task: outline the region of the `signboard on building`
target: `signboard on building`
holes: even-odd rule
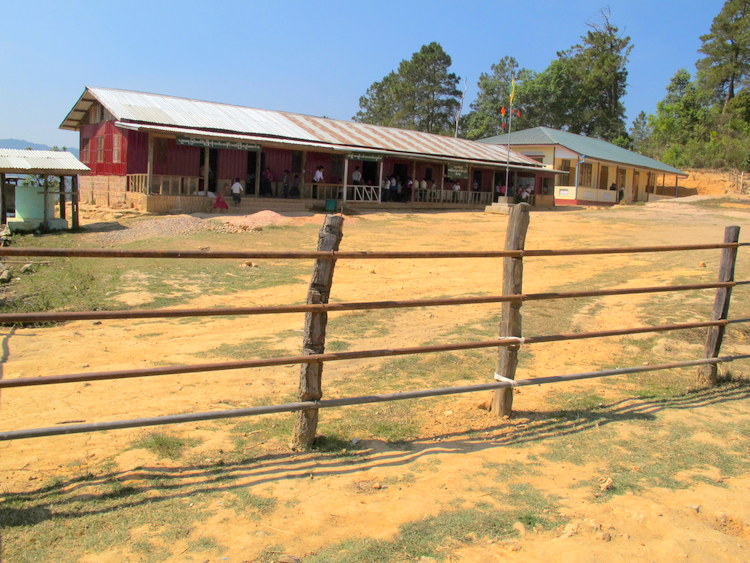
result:
[[[383,157],[379,155],[367,153],[350,153],[345,156],[349,160],[356,160],[367,161],[378,162],[382,161]]]
[[[468,165],[450,164],[446,164],[446,177],[453,179],[465,179],[469,177],[468,169]]]
[[[178,137],[176,141],[177,145],[200,147],[218,149],[226,149],[252,151],[260,151],[261,147],[257,144],[247,143],[239,141],[230,141],[204,138],[184,137]]]

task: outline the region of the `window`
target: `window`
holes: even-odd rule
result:
[[[99,137],[96,139],[97,143],[97,163],[103,163],[104,161],[104,144],[105,138],[103,137]]]
[[[121,163],[121,140],[122,136],[116,133],[113,136],[113,151],[112,155],[113,159],[113,163]]]
[[[591,187],[592,183],[592,163],[581,163],[579,166],[579,185],[582,186]]]
[[[570,181],[571,159],[562,159],[559,168],[564,171],[566,171],[566,174],[558,175],[557,174],[556,183],[559,186],[570,186]]]
[[[617,183],[618,187],[624,187],[626,183],[626,170],[618,167],[617,172]]]

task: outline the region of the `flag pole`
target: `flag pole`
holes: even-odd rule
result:
[[[510,95],[509,100],[508,133],[506,151],[506,164],[505,187],[505,196],[509,197],[509,159],[513,112],[513,104],[515,92],[515,79],[512,78]]]

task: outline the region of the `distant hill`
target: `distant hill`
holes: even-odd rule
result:
[[[17,149],[21,150],[30,148],[36,150],[52,150],[53,147],[43,144],[33,143],[28,141],[16,139],[0,139],[0,148]],[[79,149],[67,147],[66,150],[71,153],[77,158],[79,158]]]

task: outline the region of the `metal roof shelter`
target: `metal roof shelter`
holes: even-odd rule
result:
[[[66,151],[47,151],[8,149],[0,148],[0,173],[7,174],[40,174],[58,176],[70,176],[91,171],[88,167],[78,160],[73,154]]]
[[[496,145],[510,145],[560,145],[580,155],[614,163],[620,163],[680,176],[687,177],[687,173],[656,160],[599,139],[562,131],[546,127],[537,127],[478,140],[479,142]]]
[[[114,89],[88,87],[60,125],[61,129],[78,130],[88,110],[98,102],[111,113],[119,127],[158,132],[201,134],[215,137],[275,142],[292,142],[297,145],[336,151],[353,151],[406,156],[428,156],[436,159],[497,166],[509,165],[514,168],[539,170],[541,165],[537,161],[501,146],[416,131],[267,110],[154,94]]]
[[[72,154],[65,151],[47,151],[8,149],[0,148],[0,223],[6,224],[7,220],[5,205],[5,174],[19,174],[40,175],[44,176],[44,195],[45,203],[50,194],[47,185],[47,176],[57,176],[62,177],[69,176],[73,177],[73,189],[72,224],[73,228],[78,228],[77,185],[77,176],[82,173],[86,173],[91,170]],[[64,194],[60,191],[61,214],[64,219]],[[49,217],[46,216],[47,208],[46,203],[44,209],[45,216],[43,221],[45,229]]]

